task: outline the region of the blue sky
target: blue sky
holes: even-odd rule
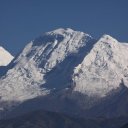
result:
[[[14,55],[15,55],[29,42],[43,33],[49,31],[53,30],[57,28],[70,28],[88,33],[89,34],[96,38],[100,38],[103,34],[107,34],[111,35],[120,41],[123,41],[128,42],[128,0],[0,0],[0,45],[1,45],[7,49]]]

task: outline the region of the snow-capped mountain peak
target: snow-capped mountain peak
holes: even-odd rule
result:
[[[0,66],[6,66],[11,62],[14,57],[6,50],[2,47],[0,45]]]
[[[104,34],[100,39],[101,40],[105,42],[105,41],[108,42],[118,42],[116,39],[109,35],[108,34]]]

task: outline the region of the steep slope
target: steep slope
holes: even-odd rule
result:
[[[14,57],[7,51],[2,47],[0,47],[0,66],[6,66],[11,62]]]

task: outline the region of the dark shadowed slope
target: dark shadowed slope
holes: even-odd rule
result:
[[[17,118],[15,118],[8,120],[1,120],[0,123],[0,128],[95,128],[93,127],[97,128],[100,128],[100,126],[98,126],[98,124],[94,121],[89,120],[77,119],[64,115],[59,113],[49,112],[41,110],[42,111],[36,111],[25,115]]]

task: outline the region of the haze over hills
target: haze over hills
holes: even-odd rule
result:
[[[51,111],[56,112],[64,113],[68,115],[73,116],[85,118],[97,118],[101,117],[107,119],[123,117],[127,118],[128,114],[128,62],[128,43],[121,43],[112,37],[108,35],[104,35],[98,40],[95,39],[88,34],[70,29],[69,28],[65,29],[61,28],[44,34],[29,43],[17,57],[10,63],[8,67],[9,69],[5,75],[0,78],[0,108],[1,118],[10,118],[24,114],[35,110],[42,109]]]

